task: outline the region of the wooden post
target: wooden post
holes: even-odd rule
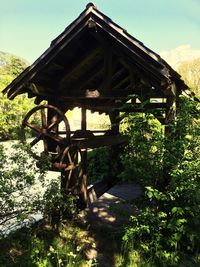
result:
[[[82,153],[82,164],[83,174],[81,184],[80,192],[79,197],[78,208],[82,209],[86,208],[88,204],[87,187],[87,149],[85,149],[81,151]],[[81,129],[82,131],[86,131],[87,129],[87,118],[86,114],[87,112],[86,108],[82,107],[81,112]]]
[[[165,122],[166,125],[164,127],[164,138],[165,136],[164,145],[165,151],[163,157],[163,176],[158,186],[160,190],[165,191],[167,188],[170,182],[171,178],[169,173],[172,166],[171,165],[168,161],[169,154],[171,153],[170,149],[169,142],[172,143],[175,137],[174,133],[173,124],[175,123],[176,115],[176,97],[174,94],[173,96],[169,96],[167,99],[167,108]]]
[[[87,123],[86,114],[87,111],[86,108],[82,107],[81,112],[81,130],[86,131],[87,127]]]
[[[109,183],[110,187],[111,186],[115,183],[116,177],[121,169],[119,157],[120,149],[118,145],[113,145],[115,146],[111,146],[110,154],[111,162],[112,162],[110,168],[111,168],[111,172],[108,183]],[[111,128],[112,134],[116,135],[119,134],[119,126],[120,120],[119,115],[119,111],[115,111],[109,114],[109,115],[111,123]]]

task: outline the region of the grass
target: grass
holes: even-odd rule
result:
[[[88,244],[93,241],[88,237],[87,231],[83,230],[72,224],[61,225],[57,230],[48,224],[36,225],[31,229],[24,228],[19,230],[0,241],[0,248],[1,252],[0,257],[0,267],[46,267],[77,266],[84,267],[95,266],[95,261],[87,259],[84,253],[87,248]]]
[[[121,237],[122,231],[107,225],[95,225],[91,226],[81,221],[75,222],[68,222],[56,228],[52,227],[50,224],[44,223],[37,224],[30,228],[23,228],[16,231],[0,241],[0,267],[73,267],[96,267],[111,267],[113,266],[120,267],[122,262],[121,247]]]
[[[23,228],[16,231],[5,238],[0,240],[0,267],[159,267],[153,261],[153,259],[145,259],[139,251],[135,250],[130,250],[129,252],[123,253],[121,243],[123,232],[121,228],[112,227],[105,224],[101,225],[96,224],[91,226],[82,222],[74,222],[66,222],[58,227],[53,227],[45,222],[36,224],[31,228]],[[184,261],[179,267],[196,267],[200,266],[200,256],[195,262],[190,259]]]

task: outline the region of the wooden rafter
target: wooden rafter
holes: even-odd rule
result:
[[[82,58],[77,59],[77,62],[74,62],[73,65],[70,65],[70,70],[69,70],[64,74],[62,79],[59,82],[59,87],[60,89],[64,87],[65,87],[65,82],[67,82],[74,74],[75,73],[85,67],[85,65],[97,56],[97,54],[101,53],[102,49],[101,47],[97,47],[91,51],[88,51],[86,55],[85,53],[82,57]]]
[[[112,47],[108,46],[109,47],[105,47],[104,54],[104,66],[103,83],[103,91],[109,91],[111,88],[111,84],[113,68],[113,56]]]

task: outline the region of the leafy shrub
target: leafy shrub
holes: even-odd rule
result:
[[[157,187],[156,183],[150,185],[146,180],[146,197],[138,201],[139,214],[130,218],[130,226],[127,227],[123,239],[125,252],[128,253],[132,250],[138,250],[142,256],[151,260],[153,266],[184,266],[189,259],[189,265],[192,266],[196,264],[200,264],[198,257],[200,245],[199,241],[200,235],[200,179],[200,143],[199,104],[189,99],[182,98],[176,124],[174,127],[174,134],[165,143],[165,160],[167,164],[170,177],[170,182],[168,186],[164,191],[160,191]],[[149,160],[148,155],[146,160]],[[142,182],[145,182],[142,177]]]
[[[37,214],[45,215],[51,220],[53,211],[59,216],[59,220],[65,214],[74,214],[76,210],[74,204],[75,202],[72,196],[67,196],[61,193],[60,186],[60,176],[51,177],[51,174],[47,175],[47,169],[48,171],[50,162],[48,157],[43,159],[40,169],[37,168],[35,160],[31,158],[27,151],[30,149],[23,146],[25,145],[17,144],[11,146],[11,144],[7,144],[8,148],[7,154],[4,148],[0,145],[0,222],[0,235],[2,235],[17,227],[18,223],[21,226],[24,222],[28,223]]]
[[[124,134],[128,135],[130,141],[124,152],[121,155],[121,160],[123,167],[123,171],[119,176],[121,180],[126,181],[136,181],[144,185],[149,184],[155,184],[159,179],[161,175],[162,171],[163,145],[163,130],[159,122],[155,119],[153,115],[149,114],[139,114],[135,113],[127,116],[123,123],[123,129]]]
[[[95,149],[93,150],[88,152],[88,167],[87,171],[88,179],[88,184],[91,184],[95,182],[96,181],[102,180],[109,179],[111,168],[110,149],[106,147],[101,148]]]

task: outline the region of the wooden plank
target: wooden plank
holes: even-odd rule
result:
[[[87,139],[81,138],[71,138],[71,142],[75,144],[78,144],[81,149],[92,148],[96,148],[106,146],[111,146],[116,145],[125,144],[128,142],[126,136],[116,135],[114,136],[95,136],[92,138]]]
[[[94,202],[101,196],[110,189],[113,185],[112,185],[105,181],[97,181],[97,182],[90,186],[89,186],[87,191],[88,197],[88,201],[89,203],[87,204],[92,204]]]
[[[125,88],[129,87],[130,88],[131,88],[130,83],[130,79],[129,75],[127,75],[122,79],[121,80],[121,81],[116,84],[116,85],[112,87],[112,89],[117,90],[117,88],[123,88],[124,84],[128,84],[127,85]]]
[[[98,53],[99,55],[102,51],[102,48],[99,46],[97,47],[91,51],[90,50],[85,54],[81,57],[83,58],[78,58],[76,62],[75,61],[71,67],[70,65],[70,69],[67,72],[63,74],[63,78],[59,81],[59,88],[61,89],[65,86],[65,82],[69,80],[74,74],[75,73],[81,69],[84,68],[85,65],[97,56]]]
[[[140,104],[133,104],[135,105],[130,104],[126,104],[118,109],[123,112],[123,111],[126,112],[138,112],[147,110],[162,109],[166,109],[167,107],[166,103],[145,103],[147,104],[142,103]]]
[[[104,52],[104,66],[103,83],[103,91],[109,91],[111,87],[112,71],[113,71],[112,68],[112,63],[113,57],[112,48],[110,46],[106,46]]]
[[[90,66],[93,67],[82,76],[80,78],[77,82],[73,84],[73,90],[79,92],[83,90],[85,88],[87,89],[90,82],[98,76],[103,73],[103,61],[104,60],[100,61],[94,66]]]

